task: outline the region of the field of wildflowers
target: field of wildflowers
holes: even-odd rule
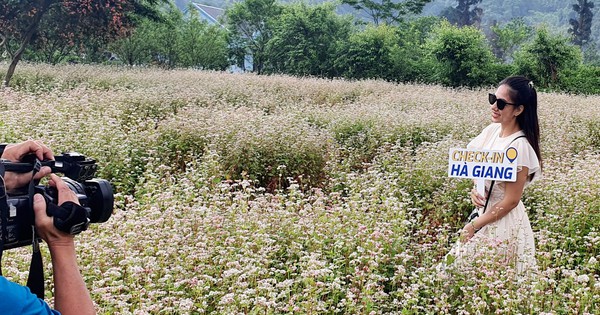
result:
[[[539,93],[544,179],[526,189],[524,199],[535,233],[539,273],[521,277],[484,252],[473,258],[473,265],[441,274],[436,267],[448,251],[471,208],[468,196],[470,181],[446,178],[448,148],[464,145],[491,121],[486,93],[496,89],[456,90],[435,86],[394,84],[377,81],[346,81],[218,73],[181,70],[167,71],[83,66],[20,65],[11,89],[0,90],[0,141],[15,142],[30,138],[42,139],[57,152],[76,151],[99,160],[99,177],[111,180],[116,189],[116,210],[108,222],[95,225],[77,237],[79,259],[84,277],[100,314],[593,314],[600,312],[600,97]],[[26,283],[30,248],[6,251],[2,268],[10,280]],[[49,259],[45,258],[47,286],[52,288]]]

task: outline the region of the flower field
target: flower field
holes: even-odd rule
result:
[[[109,222],[94,225],[76,238],[82,273],[100,314],[600,314],[600,96],[581,96],[539,92],[544,178],[526,189],[524,199],[535,234],[539,272],[521,277],[484,252],[468,267],[441,274],[436,267],[456,239],[471,208],[469,199],[470,181],[447,178],[447,149],[463,146],[491,122],[487,93],[496,89],[456,90],[435,86],[394,84],[378,81],[350,81],[232,74],[183,70],[130,69],[93,66],[49,66],[20,64],[10,89],[0,90],[0,141],[7,143],[40,138],[56,152],[77,151],[99,161],[98,177],[110,180],[116,189],[116,208]],[[29,268],[30,247],[4,252],[2,270],[9,279],[25,284]],[[53,288],[48,250],[44,246],[47,288]]]

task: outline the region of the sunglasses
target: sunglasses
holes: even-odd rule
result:
[[[500,98],[497,98],[495,94],[489,93],[489,101],[490,105],[494,105],[492,104],[496,103],[496,105],[499,110],[503,110],[504,109],[506,105],[511,105],[515,106],[517,105],[513,103],[509,103],[505,100]]]

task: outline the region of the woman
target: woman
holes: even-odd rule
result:
[[[521,199],[525,187],[541,177],[541,159],[539,141],[539,127],[537,111],[537,95],[532,82],[521,75],[503,79],[494,95],[489,93],[489,101],[491,105],[492,123],[468,144],[468,148],[480,150],[504,150],[513,146],[517,151],[517,178],[515,182],[495,182],[493,186],[491,181],[486,181],[486,196],[481,196],[475,188],[471,191],[471,200],[478,209],[478,217],[466,224],[461,232],[461,242],[450,253],[458,260],[470,259],[479,249],[492,247],[502,259],[502,263],[514,265],[519,273],[535,265],[535,251],[533,234],[527,213]],[[484,212],[485,198],[489,198]]]

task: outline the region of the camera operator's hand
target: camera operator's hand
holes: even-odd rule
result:
[[[53,224],[53,218],[48,216],[46,212],[46,202],[42,195],[36,194],[34,197],[35,224],[39,235],[48,245],[50,251],[54,273],[55,295],[55,308],[64,315],[75,314],[80,315],[91,314],[95,314],[94,306],[82,277],[79,271],[75,249],[74,238],[72,235],[59,231]],[[58,204],[60,205],[65,202],[70,201],[79,204],[79,200],[75,194],[58,175],[52,174],[48,185],[55,187],[58,193]]]
[[[40,141],[29,140],[18,144],[13,144],[7,145],[1,157],[1,158],[9,160],[12,162],[20,162],[23,158],[25,156],[29,154],[34,154],[40,161],[45,160],[54,160],[54,156],[52,150],[46,146]],[[22,173],[6,172],[4,177],[6,189],[10,191],[10,190],[24,186],[32,179],[31,173]],[[51,169],[45,165],[39,171],[33,179],[39,179],[51,173]]]
[[[44,198],[39,194],[35,194],[34,199],[35,223],[40,237],[47,243],[51,250],[53,246],[59,246],[66,245],[73,246],[73,235],[68,234],[60,231],[54,227],[53,218],[48,216],[46,212],[46,203]],[[79,204],[79,201],[76,195],[66,184],[60,177],[55,174],[51,174],[50,177],[49,185],[56,188],[58,193],[58,203],[59,207],[63,203],[69,201]]]

